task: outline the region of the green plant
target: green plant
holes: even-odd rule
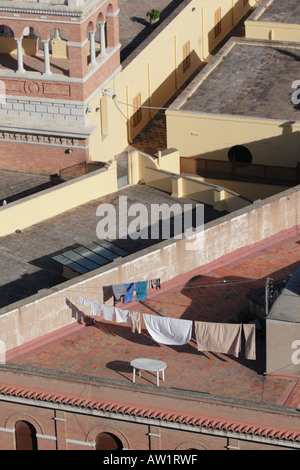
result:
[[[160,15],[160,10],[154,9],[151,10],[146,13],[147,14],[145,15],[150,17],[150,21],[154,21],[158,19]]]

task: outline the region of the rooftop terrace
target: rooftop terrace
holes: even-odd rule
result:
[[[100,219],[96,214],[97,207],[102,203],[109,203],[115,207],[118,221],[119,207],[119,196],[127,196],[128,205],[136,203],[143,203],[148,209],[153,202],[157,204],[192,203],[195,207],[195,202],[185,198],[177,199],[164,192],[142,185],[137,185],[123,188],[116,192],[85,204],[17,233],[0,238],[0,308],[30,296],[42,289],[51,287],[65,281],[57,264],[51,257],[57,254],[79,245],[87,245],[97,240],[96,227]],[[135,240],[130,238],[112,241],[130,254],[156,243],[162,240],[141,239]],[[225,213],[214,210],[211,206],[205,205],[205,223],[224,215]]]
[[[160,386],[168,389],[199,392],[233,399],[291,407],[298,407],[300,400],[300,380],[296,377],[284,377],[265,375],[265,332],[263,323],[261,329],[256,330],[257,360],[246,360],[242,352],[239,358],[212,352],[199,352],[196,347],[194,335],[189,343],[183,346],[168,346],[155,342],[149,335],[143,323],[142,334],[132,332],[130,326],[113,322],[97,321],[87,326],[76,323],[12,350],[8,354],[8,362],[35,369],[60,371],[69,374],[76,374],[130,383],[132,382],[132,370],[129,364],[132,359],[139,357],[147,357],[165,361],[167,365],[164,382],[160,381]],[[148,289],[147,301],[127,303],[125,307],[139,312],[170,317],[202,321],[245,322],[253,320],[247,309],[246,294],[264,285],[264,276],[271,275],[274,280],[281,279],[290,274],[300,265],[299,233],[293,229],[250,248],[242,249],[233,256],[229,255],[207,265],[163,283],[161,290]],[[148,386],[156,386],[156,377],[150,373],[143,373],[141,377],[137,377],[137,385]],[[73,306],[85,315],[84,306]],[[82,294],[78,285],[78,295]],[[124,308],[123,304],[119,304],[120,308]]]
[[[276,0],[270,1],[268,0],[263,3],[262,7],[258,9],[251,19],[252,20],[256,19],[258,21],[271,22],[278,23],[295,24],[300,25],[300,5],[298,0],[284,0],[284,6],[282,0]]]
[[[211,61],[199,74],[180,97],[172,103],[171,107],[176,107],[189,112],[244,116],[267,119],[275,119],[287,121],[299,121],[299,107],[291,102],[291,96],[293,91],[292,84],[298,76],[300,53],[300,45],[272,41],[254,40],[242,38],[231,38],[228,42]]]

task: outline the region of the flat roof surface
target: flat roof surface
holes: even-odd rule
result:
[[[154,203],[159,204],[165,203],[169,205],[176,203],[183,205],[188,203],[196,205],[196,202],[186,198],[173,198],[169,194],[144,185],[134,185],[123,188],[116,192],[75,208],[64,213],[16,233],[0,238],[0,308],[6,306],[30,296],[42,289],[58,285],[66,280],[62,275],[58,265],[51,257],[57,254],[80,245],[85,246],[97,240],[96,227],[101,218],[96,215],[96,211],[99,205],[107,203],[111,204],[115,207],[118,221],[119,196],[127,196],[128,206],[135,203],[145,204],[150,215],[150,205]],[[126,239],[113,241],[130,254],[157,243],[162,240],[140,239],[136,240]],[[225,212],[220,212],[205,204],[204,211],[205,223],[227,214]]]
[[[300,385],[297,377],[287,377],[265,376],[265,329],[256,329],[257,360],[246,360],[243,351],[239,358],[212,352],[199,352],[196,347],[194,335],[189,343],[183,346],[168,346],[158,343],[152,339],[142,322],[142,334],[133,333],[129,325],[112,322],[99,321],[87,327],[76,323],[58,331],[32,342],[29,349],[28,344],[16,349],[16,353],[11,355],[9,362],[31,367],[101,377],[127,383],[132,381],[132,369],[129,364],[132,359],[143,357],[166,361],[165,381],[160,380],[160,387],[201,392],[236,399],[294,407],[298,407],[300,398]],[[149,289],[147,299],[142,302],[133,301],[126,304],[117,304],[119,307],[155,315],[192,320],[235,323],[251,321],[252,317],[247,312],[247,293],[264,285],[264,277],[270,275],[275,280],[283,278],[293,272],[300,264],[299,234],[292,230],[255,245],[255,248],[241,250],[209,265],[200,267],[188,273],[179,276],[161,285],[161,290]],[[143,372],[141,377],[137,376],[137,383],[156,386],[156,374]],[[89,309],[78,304],[78,308],[88,315]]]
[[[176,101],[171,104],[170,108],[179,108],[187,112],[243,116],[290,121],[300,121],[300,111],[298,106],[292,103],[291,98],[293,91],[292,84],[297,78],[299,74],[300,46],[295,44],[291,45],[283,42],[272,42],[261,40],[253,40],[242,38],[232,38],[228,42],[199,74]]]
[[[277,23],[296,24],[300,25],[300,5],[299,0],[273,0],[265,9],[265,4],[270,3],[267,1],[264,2],[262,7],[256,13],[260,15],[253,19],[257,21],[272,22]],[[248,19],[252,20],[252,18]]]
[[[34,173],[22,172],[0,169],[0,206],[2,206],[4,200],[8,203],[22,198],[38,192],[51,187],[55,186],[64,182],[64,180],[57,175],[39,174]]]

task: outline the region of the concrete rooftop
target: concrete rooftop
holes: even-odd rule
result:
[[[172,108],[176,107],[188,112],[244,116],[268,119],[275,119],[287,121],[300,121],[300,116],[298,107],[292,103],[291,98],[293,92],[292,85],[299,73],[300,45],[292,45],[282,42],[255,40],[240,38],[231,38],[228,42],[185,90],[178,99],[171,104]]]
[[[284,0],[284,2],[281,0],[274,0],[268,5],[269,1],[264,1],[262,6],[253,17],[248,19],[260,21],[278,23],[295,24],[300,25],[300,4],[298,0]],[[267,8],[264,6],[267,5]]]
[[[8,203],[22,198],[59,184],[65,181],[57,175],[38,174],[22,172],[0,169],[0,205],[2,205],[4,200]]]
[[[177,199],[172,197],[168,194],[144,185],[135,185],[122,188],[116,192],[85,204],[52,218],[17,233],[0,238],[0,308],[16,302],[36,293],[42,289],[51,287],[65,281],[56,263],[51,257],[55,254],[79,245],[86,245],[97,240],[96,227],[101,218],[96,216],[96,209],[102,203],[109,203],[114,205],[118,218],[119,196],[127,196],[128,204],[141,203],[147,207],[150,215],[150,205],[154,203],[159,204],[167,203],[169,205],[176,203],[184,204],[189,203],[197,204],[195,202],[185,198]],[[134,253],[161,240],[135,240],[129,239],[117,240],[113,242],[130,253]],[[219,212],[206,205],[205,210],[205,223],[222,216],[226,213]]]
[[[242,352],[239,358],[211,352],[202,353],[197,350],[194,338],[186,345],[172,347],[156,343],[149,335],[143,322],[141,334],[133,333],[128,325],[102,321],[87,325],[76,323],[8,352],[7,362],[18,364],[30,369],[53,370],[93,377],[100,377],[127,383],[132,381],[132,370],[129,363],[133,358],[146,357],[165,361],[167,365],[164,382],[160,381],[160,386],[169,389],[194,391],[253,402],[294,407],[298,407],[300,400],[300,380],[296,377],[284,377],[264,375],[265,367],[265,327],[256,330],[257,360],[245,360]],[[162,284],[161,290],[149,289],[147,301],[126,303],[126,308],[155,315],[201,321],[246,322],[253,320],[247,309],[248,305],[246,294],[264,285],[264,276],[271,275],[274,280],[281,279],[294,272],[300,264],[300,254],[299,235],[295,230],[290,230],[265,241],[222,258],[214,262]],[[141,378],[137,376],[137,384],[156,387],[156,377],[149,373],[143,373]],[[77,295],[81,295],[79,286]],[[77,305],[79,311],[83,306]],[[124,308],[123,304],[117,305]]]

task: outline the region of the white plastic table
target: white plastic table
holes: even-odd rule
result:
[[[148,371],[152,371],[156,372],[157,378],[157,386],[159,386],[159,373],[161,370],[162,374],[162,380],[164,380],[164,369],[168,366],[165,362],[157,360],[145,358],[139,358],[131,361],[130,364],[133,368],[133,382],[135,383],[136,370],[140,371],[139,372],[139,376],[141,377],[141,370]]]

